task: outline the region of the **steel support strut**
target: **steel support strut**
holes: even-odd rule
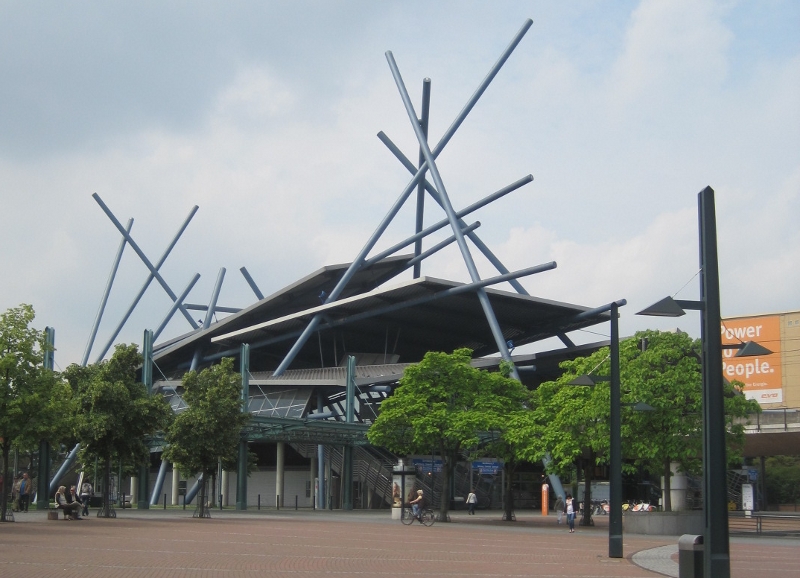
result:
[[[194,206],[155,267],[149,260],[98,195],[95,192],[92,196],[149,270],[150,274],[110,338],[101,354],[97,358],[98,363],[105,356],[127,320],[154,278],[156,279],[171,299],[177,302],[177,297],[160,274],[159,270],[198,209],[198,206]],[[183,306],[179,305],[180,310],[193,329],[197,329],[198,325]]]
[[[326,303],[336,300],[352,277],[362,266],[367,255],[410,195],[424,177],[425,172],[429,169],[430,159],[435,159],[453,136],[521,40],[533,22],[528,19],[512,40],[447,130],[433,150],[428,149],[426,140],[424,147],[428,150],[425,161],[419,168],[382,221],[327,298]],[[294,359],[321,321],[321,314],[315,314],[274,372],[275,377],[282,375]],[[504,340],[500,338],[505,355],[509,355]],[[418,120],[415,116],[413,121],[416,129],[420,129]],[[481,301],[488,304],[488,296]]]
[[[127,240],[123,237],[118,248],[100,305],[89,337],[81,364],[81,366],[86,366],[88,361],[105,308],[121,259]],[[130,218],[125,229],[127,233],[130,233],[134,220]]]
[[[386,55],[389,65],[422,151],[442,203],[471,278],[474,283],[480,282],[480,278],[461,229],[437,167],[426,140],[416,119],[417,117],[401,76],[390,50]],[[484,288],[480,288],[476,292],[494,337],[497,348],[504,360],[511,361],[511,357],[507,347],[506,341],[492,308]],[[515,367],[512,366],[512,375],[519,381],[519,376]]]

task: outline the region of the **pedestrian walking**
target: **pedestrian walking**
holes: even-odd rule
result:
[[[473,488],[468,495],[466,502],[468,506],[468,515],[475,515],[475,510],[477,503],[477,497]]]
[[[19,491],[19,510],[21,511],[28,512],[32,483],[27,472],[24,472],[22,478]]]
[[[91,483],[86,478],[81,485],[80,497],[80,501],[83,506],[82,516],[88,516],[89,512],[88,508],[90,499],[93,495],[93,488]]]

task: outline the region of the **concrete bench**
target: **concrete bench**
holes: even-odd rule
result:
[[[59,508],[57,503],[53,502],[50,506],[48,510],[48,520],[59,520],[59,512],[63,512],[63,520],[67,520],[71,518],[69,514],[64,508]]]

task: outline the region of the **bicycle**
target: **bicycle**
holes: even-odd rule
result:
[[[435,513],[430,509],[424,509],[420,511],[419,517],[415,516],[411,507],[403,507],[401,514],[401,520],[404,525],[411,525],[416,520],[428,527],[432,526],[435,521]]]

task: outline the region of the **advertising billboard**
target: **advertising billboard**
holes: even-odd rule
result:
[[[739,344],[754,341],[772,351],[772,354],[753,357],[736,358],[737,349],[723,349],[723,375],[728,381],[737,380],[745,383],[744,392],[747,398],[756,400],[762,404],[783,402],[781,359],[780,317],[776,315],[736,318],[722,320],[721,329],[722,344]]]

